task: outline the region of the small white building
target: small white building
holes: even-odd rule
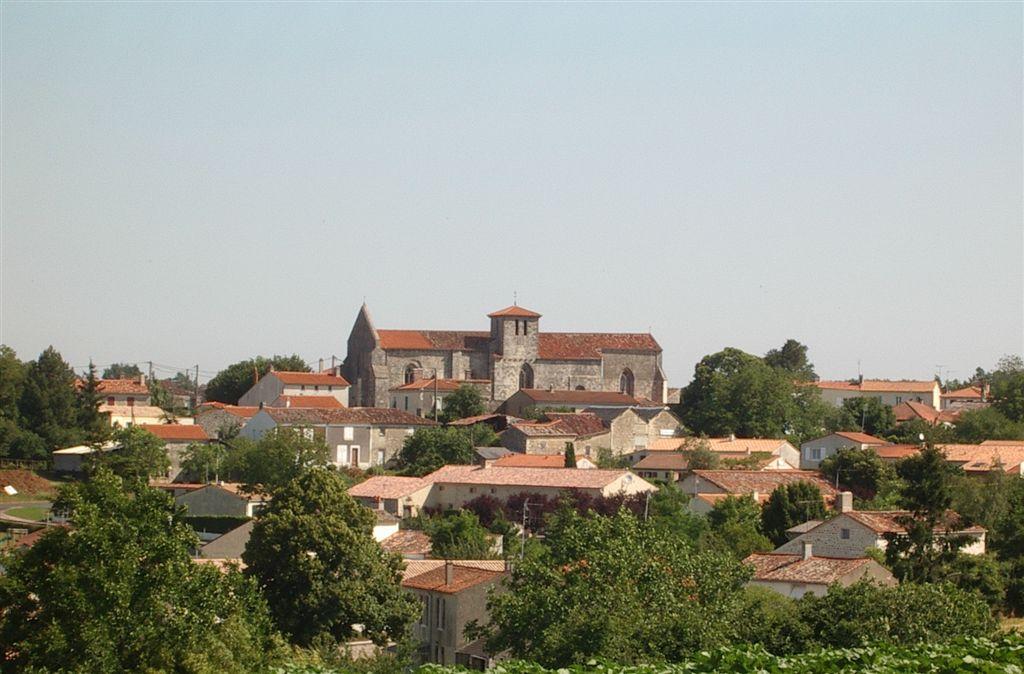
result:
[[[252,406],[269,405],[282,396],[330,396],[335,398],[343,405],[347,406],[349,399],[349,382],[339,375],[328,373],[294,372],[283,371],[271,371],[265,375],[239,399],[238,406]]]
[[[859,449],[876,448],[891,444],[887,441],[861,432],[840,431],[801,443],[799,468],[811,470],[818,469],[822,461],[843,449]]]
[[[837,407],[841,406],[845,400],[859,397],[876,398],[886,405],[893,407],[904,402],[916,402],[926,404],[936,410],[940,409],[941,391],[939,384],[933,380],[874,380],[861,378],[848,381],[820,381],[812,383],[820,390],[823,400]]]

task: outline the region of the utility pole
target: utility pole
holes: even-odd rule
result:
[[[520,560],[523,559],[525,552],[526,526],[527,518],[527,513],[529,505],[528,499],[523,504],[522,526]]]
[[[193,412],[198,408],[199,402],[199,383],[198,379],[199,375],[199,365],[195,364],[195,369],[194,391],[195,391],[194,397]]]
[[[153,370],[153,361],[147,361],[148,363],[148,372],[149,380],[152,381],[154,377]]]
[[[439,404],[438,397],[438,387],[437,370],[438,369],[434,368],[434,380],[433,385],[434,389],[433,398],[433,406],[434,410],[433,419],[436,424],[438,416],[438,408]]]

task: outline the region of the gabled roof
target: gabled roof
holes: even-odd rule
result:
[[[394,476],[374,476],[358,484],[354,485],[348,489],[348,494],[354,497],[389,499],[404,498],[431,484],[422,478]]]
[[[331,395],[281,395],[268,406],[273,407],[300,408],[323,408],[332,409],[343,408],[344,406],[338,399]]]
[[[159,407],[150,405],[122,405],[120,404],[110,405],[103,403],[98,406],[99,413],[109,413],[116,416],[129,417],[154,418],[161,418],[166,414],[164,410]]]
[[[490,421],[500,421],[503,417],[507,424],[512,424],[523,420],[517,417],[509,415],[494,413],[467,417],[449,422],[448,426],[471,426],[480,423],[484,423]]]
[[[749,494],[756,492],[762,495],[768,495],[780,486],[802,482],[812,483],[819,488],[823,496],[834,496],[837,492],[833,486],[821,478],[820,473],[806,470],[774,470],[768,471],[746,470],[694,470],[693,475],[707,481],[732,494]]]
[[[342,377],[334,374],[324,373],[281,371],[273,371],[264,376],[274,376],[287,385],[325,385],[347,387],[351,384]]]
[[[541,317],[541,314],[516,305],[512,305],[500,310],[491,313],[486,316],[492,318],[537,318]]]
[[[514,467],[560,469],[565,467],[565,458],[563,454],[551,455],[541,455],[512,453],[497,459],[492,465],[499,467]],[[580,456],[577,460],[577,469],[592,469],[596,467],[590,460]]]
[[[196,425],[164,424],[140,424],[139,427],[164,441],[182,441],[201,442],[210,440],[210,438],[202,426]]]
[[[97,392],[106,395],[139,395],[148,396],[150,393],[147,385],[137,379],[102,379],[97,382]]]
[[[437,559],[426,559],[422,560],[405,560],[405,568],[403,572],[403,581],[444,566],[447,560]],[[504,571],[507,563],[503,560],[458,560],[456,563],[461,566],[480,569],[488,571]]]
[[[430,537],[424,531],[407,529],[398,531],[390,535],[380,542],[381,547],[386,551],[401,555],[426,555],[431,552],[432,546]]]
[[[623,393],[607,391],[571,390],[521,389],[520,393],[533,402],[553,404],[563,403],[592,406],[603,405],[612,405],[624,407],[638,406],[638,401],[634,398]]]
[[[552,437],[571,438],[575,437],[575,433],[553,421],[548,422],[520,422],[512,425],[509,429],[514,429],[522,433],[528,437]]]
[[[940,394],[942,398],[951,399],[967,399],[982,401],[982,392],[981,387],[971,386]]]
[[[432,483],[480,485],[511,486],[527,488],[540,487],[563,489],[603,489],[624,476],[631,480],[637,480],[644,484],[648,484],[640,478],[624,470],[582,469],[520,468],[466,466],[460,465],[447,465],[422,478]]]
[[[913,419],[921,419],[933,425],[939,418],[940,412],[929,405],[912,401],[906,401],[896,405],[893,409],[897,422],[902,422]]]
[[[455,351],[486,351],[490,338],[490,332],[472,331],[399,330],[377,330],[381,348],[385,350],[413,350],[417,351],[428,350]]]
[[[865,379],[861,382],[856,381],[819,381],[812,383],[821,389],[872,392],[901,392],[932,393],[937,385],[934,380],[877,380]]]
[[[454,594],[484,583],[495,581],[505,574],[504,570],[499,571],[483,569],[471,566],[466,566],[459,562],[450,562],[452,566],[452,578],[450,584],[447,579],[448,570],[443,565],[415,576],[402,580],[402,586],[406,588],[432,591],[448,594]]]
[[[971,444],[946,444],[937,446],[946,456],[947,461],[960,464],[961,468],[967,472],[987,472],[997,465],[1001,465],[1006,472],[1021,473],[1021,465],[1024,461],[1024,446],[1017,444],[1009,444],[1003,445],[986,443],[977,445]]]
[[[920,451],[920,446],[909,444],[888,444],[882,446],[872,447],[873,451],[882,459],[893,460],[904,458],[916,454]]]
[[[861,432],[845,431],[838,431],[833,434],[859,444],[870,445],[882,445],[891,444],[887,441]]]
[[[742,454],[765,453],[776,455],[780,453],[782,448],[789,444],[787,440],[778,439],[721,437],[717,438],[677,437],[659,437],[649,443],[648,450],[661,452],[668,451],[677,451],[686,449],[685,445],[689,442],[695,445],[701,441],[705,442],[710,450],[723,454]]]
[[[661,348],[653,336],[647,333],[563,333],[541,332],[538,337],[538,357],[543,360],[600,360],[603,353],[609,351],[622,351],[661,352]]]
[[[432,426],[437,424],[432,420],[419,417],[397,409],[389,408],[360,407],[332,409],[316,408],[284,408],[266,407],[261,411],[267,414],[278,424],[299,426],[342,425],[414,426]]]
[[[891,533],[896,534],[906,533],[905,527],[901,521],[912,514],[908,511],[861,511],[856,510],[840,513],[839,517],[846,516],[879,534]],[[956,533],[984,533],[986,529],[979,526],[961,527],[956,525],[960,515],[952,511],[948,511],[945,519],[947,524],[936,527],[936,532],[944,532],[952,530]]]
[[[202,403],[197,412],[197,416],[207,412],[218,411],[223,411],[240,418],[246,419],[250,418],[260,411],[260,407],[256,406],[242,406],[230,405],[214,401]]]
[[[598,415],[589,412],[571,413],[546,412],[545,417],[557,426],[577,436],[591,436],[604,433],[608,430],[603,421]]]
[[[682,471],[688,469],[688,456],[682,452],[668,452],[662,451],[649,454],[633,466],[634,470],[665,470]],[[726,461],[733,460],[740,461],[749,459],[751,455],[745,452],[719,452],[719,458]],[[762,457],[756,464],[762,467],[770,464],[778,458],[760,451],[757,456]]]
[[[753,581],[764,581],[789,582],[824,585],[828,585],[839,581],[871,564],[874,561],[867,557],[855,558],[841,558],[813,556],[806,560],[799,554],[767,553],[754,553],[743,561],[754,568]]]

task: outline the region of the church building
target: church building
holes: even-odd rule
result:
[[[489,380],[491,400],[503,401],[521,389],[614,391],[663,404],[666,398],[666,381],[661,365],[661,347],[650,333],[575,333],[543,332],[540,328],[541,314],[514,305],[489,314],[490,331],[449,331],[376,328],[364,303],[358,314],[348,339],[347,355],[341,372],[350,385],[350,405],[389,407],[389,392],[394,388],[425,378],[465,380]]]

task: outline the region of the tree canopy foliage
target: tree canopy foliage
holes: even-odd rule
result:
[[[259,356],[235,363],[220,371],[207,383],[206,400],[236,405],[240,397],[244,394],[261,378],[271,370],[309,372],[311,368],[297,355],[285,356],[275,355],[269,358]]]
[[[272,501],[257,517],[249,543],[243,555],[246,576],[256,579],[263,591],[277,626],[295,643],[306,646],[325,640],[336,643],[354,636],[353,625],[363,625],[365,635],[381,645],[404,638],[407,627],[419,612],[419,603],[400,588],[402,562],[400,558],[383,551],[373,538],[374,514],[347,494],[344,479],[324,467],[305,471],[276,492]]]
[[[431,554],[434,558],[453,559],[486,559],[492,557],[492,542],[488,535],[488,530],[483,526],[475,513],[469,510],[445,512],[430,519],[425,526],[425,531],[431,540]]]
[[[443,399],[443,418],[445,422],[481,415],[485,412],[485,401],[479,389],[469,384],[462,384],[453,392]]]
[[[195,563],[188,553],[198,542],[168,495],[138,483],[127,483],[102,468],[87,482],[62,487],[56,507],[70,513],[74,529],[54,528],[30,548],[4,557],[5,572],[0,577],[0,638],[5,650],[4,671],[209,671],[242,672],[262,670],[279,647],[266,608],[253,583],[236,572]]]
[[[102,376],[103,379],[135,379],[143,374],[142,370],[135,363],[114,363],[103,369]]]
[[[396,466],[404,475],[421,476],[434,471],[447,464],[472,464],[475,458],[472,434],[466,429],[455,427],[427,427],[418,429],[408,437],[396,458]]]
[[[114,431],[112,438],[115,448],[110,451],[102,451],[92,454],[89,462],[90,470],[94,471],[102,467],[127,480],[137,480],[146,481],[150,478],[166,477],[170,465],[170,461],[166,447],[163,441],[147,431],[134,426]]]

